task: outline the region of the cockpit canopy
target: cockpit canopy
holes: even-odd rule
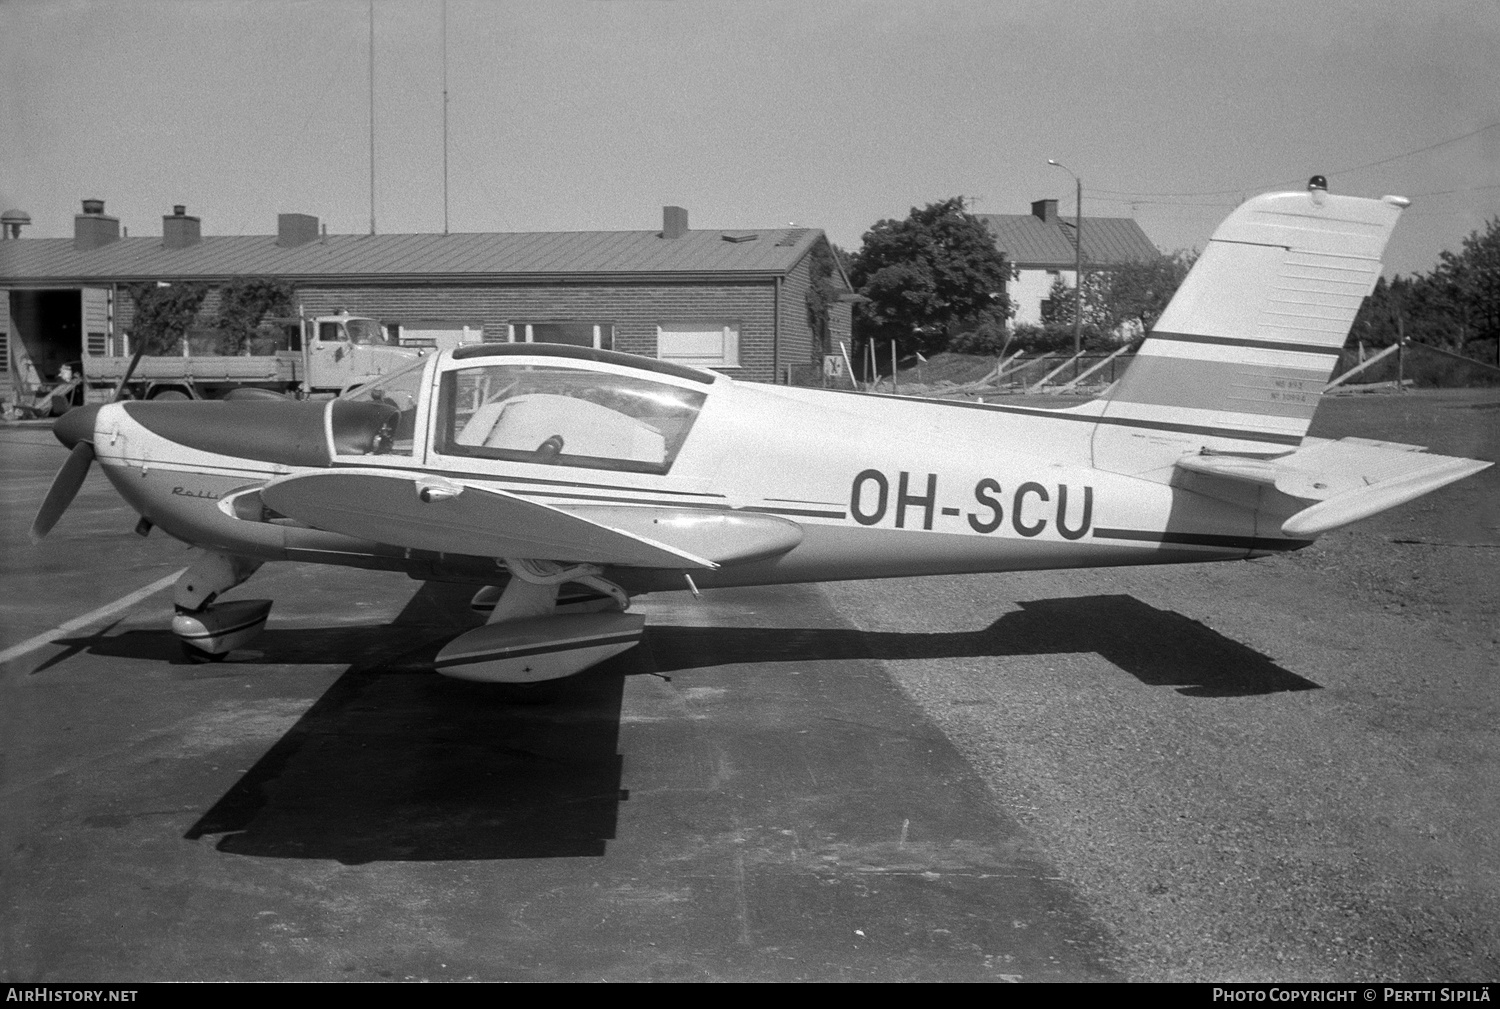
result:
[[[705,393],[637,376],[548,364],[484,363],[443,374],[440,386],[434,448],[439,454],[611,470],[665,474],[673,463],[706,398]]]
[[[345,394],[333,403],[330,423],[336,456],[387,455],[416,459],[424,452],[448,457],[657,474],[668,473],[701,411],[716,376],[612,354],[603,360],[529,348],[522,353],[498,347],[485,355],[457,353],[438,363],[436,402],[429,407],[422,400],[432,378],[425,360]],[[420,434],[431,431],[430,445]]]

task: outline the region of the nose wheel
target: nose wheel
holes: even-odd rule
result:
[[[173,617],[172,630],[178,638],[185,658],[193,662],[221,662],[228,653],[249,643],[263,630],[272,606],[272,600],[237,600],[207,606],[197,612],[179,612]]]
[[[216,602],[219,595],[243,582],[260,567],[260,562],[246,558],[206,552],[180,577],[174,589],[175,615],[172,622],[172,630],[179,640],[184,657],[192,662],[219,662],[231,651],[247,644],[263,630],[272,606],[272,600],[239,600]]]

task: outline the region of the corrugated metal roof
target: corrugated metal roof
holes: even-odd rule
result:
[[[374,235],[368,236],[331,235],[295,248],[280,247],[275,236],[205,236],[200,243],[185,249],[166,249],[159,237],[124,238],[98,249],[75,250],[72,239],[28,239],[0,242],[0,281],[171,279],[208,279],[250,275],[296,278],[540,278],[544,276],[758,274],[786,274],[824,233],[814,229],[696,230],[670,240],[653,231]]]
[[[997,245],[1012,263],[1023,268],[1031,267],[1064,268],[1072,266],[1075,260],[1073,220],[1060,218],[1050,224],[1032,214],[978,214],[979,219],[995,234]],[[1083,251],[1086,262],[1097,265],[1116,264],[1150,259],[1161,254],[1133,218],[1085,217],[1083,229]]]

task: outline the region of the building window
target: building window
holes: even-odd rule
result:
[[[486,337],[482,323],[478,321],[465,322],[448,320],[411,320],[388,326],[396,332],[402,346],[431,347],[441,350],[450,350],[466,344],[483,342]]]
[[[565,344],[607,350],[613,349],[613,325],[608,323],[572,322],[516,322],[509,326],[509,342],[528,342]]]
[[[740,366],[739,329],[738,324],[708,323],[666,323],[658,326],[657,343],[657,357],[662,360],[684,365],[700,367],[736,368]]]

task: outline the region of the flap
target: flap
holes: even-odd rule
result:
[[[271,480],[259,492],[265,506],[315,528],[400,547],[463,555],[526,558],[669,569],[716,568],[715,562],[652,539],[507,493],[480,488],[425,474],[394,474],[389,470],[349,468],[292,475]]]

